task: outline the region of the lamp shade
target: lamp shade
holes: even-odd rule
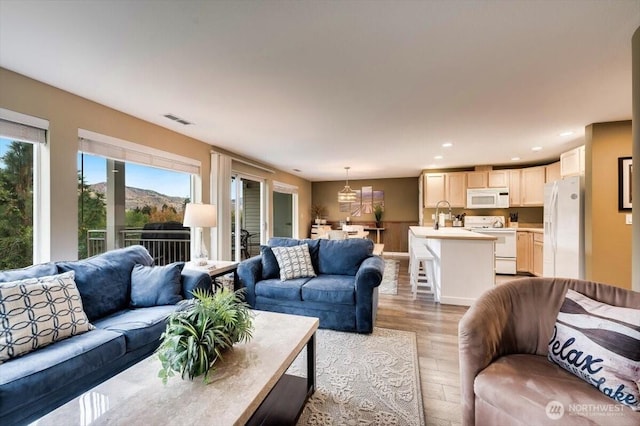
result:
[[[217,227],[217,213],[215,205],[208,204],[188,203],[186,207],[183,221],[183,225],[189,227]]]

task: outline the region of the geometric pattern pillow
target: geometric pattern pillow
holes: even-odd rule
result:
[[[309,249],[307,244],[303,244],[289,247],[271,247],[280,268],[280,278],[282,282],[290,279],[305,277],[314,277],[316,276],[311,259]]]
[[[70,271],[59,275],[36,278],[32,278],[0,284],[0,363],[7,360],[29,352],[52,343],[93,329],[84,312],[80,295],[74,280],[74,272]]]
[[[548,359],[568,371],[586,381],[617,402],[630,406],[635,411],[640,411],[640,310],[609,305],[596,301],[569,289],[557,318],[552,337],[548,349]]]

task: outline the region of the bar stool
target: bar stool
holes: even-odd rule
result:
[[[412,252],[410,260],[410,282],[414,301],[416,298],[420,287],[425,288],[427,293],[434,295],[435,302],[440,303],[440,290],[435,278],[435,259],[425,244],[420,242],[414,242],[411,246]]]

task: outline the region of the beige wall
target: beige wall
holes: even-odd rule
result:
[[[606,283],[630,289],[632,260],[631,253],[631,240],[632,226],[625,224],[625,212],[618,212],[618,158],[632,155],[632,134],[631,121],[619,121],[621,122],[598,123],[587,126],[585,138],[585,160],[586,164],[585,191],[585,274],[587,279]]]
[[[640,26],[635,32],[632,39],[632,88],[633,110],[633,146],[633,157],[640,158]],[[634,291],[640,292],[640,209],[636,201],[636,206],[633,210],[633,224],[632,263],[632,287]],[[633,177],[633,190],[632,199],[636,200],[640,200],[640,173],[635,173]]]
[[[202,164],[203,202],[209,202],[210,151],[212,147],[205,143],[139,119],[5,69],[0,68],[0,107],[17,112],[49,120],[49,142],[44,152],[44,159],[51,170],[45,170],[42,185],[49,189],[50,200],[44,199],[44,210],[50,209],[50,221],[45,228],[43,238],[47,246],[45,250],[52,260],[77,258],[77,174],[76,159],[78,148],[78,129],[84,129],[199,160]],[[299,190],[300,209],[307,217],[311,204],[311,183],[287,173],[277,171],[266,178],[298,186]],[[304,222],[300,228],[306,234],[308,225]],[[220,153],[226,151],[216,148]]]

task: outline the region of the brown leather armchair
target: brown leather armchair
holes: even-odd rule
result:
[[[499,285],[483,294],[465,314],[459,324],[459,345],[462,415],[464,425],[538,425],[553,424],[572,425],[640,425],[640,413],[618,404],[591,385],[547,360],[547,348],[560,307],[569,288],[601,302],[613,305],[640,309],[640,293],[599,283],[579,280],[552,278],[524,278]],[[547,415],[553,401],[560,403],[564,412],[560,420],[554,421],[551,417],[559,415],[557,406]]]

